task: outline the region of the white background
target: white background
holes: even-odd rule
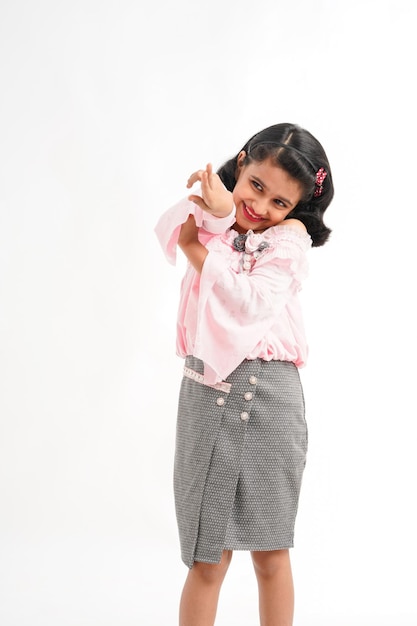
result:
[[[152,230],[160,214],[186,194],[187,175],[210,160],[216,167],[235,154],[252,134],[273,123],[291,121],[308,129],[323,143],[332,165],[336,194],[326,218],[334,232],[328,245],[311,251],[311,273],[302,293],[311,357],[302,375],[307,402],[310,448],[292,554],[296,591],[296,626],[416,626],[415,399],[415,167],[416,161],[415,32],[417,13],[414,0],[292,0],[223,0],[144,3],[131,0],[2,0],[0,7],[0,322],[1,326],[0,401],[0,623],[5,626],[164,626],[176,624],[178,599],[187,570],[180,560],[171,484],[177,395],[182,363],[175,355],[175,317],[183,260],[174,268],[166,263]],[[248,553],[236,553],[222,592],[217,623],[221,626],[257,624],[256,587]]]

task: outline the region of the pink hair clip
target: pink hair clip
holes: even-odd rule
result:
[[[318,197],[322,195],[323,189],[323,183],[326,177],[327,177],[327,173],[323,167],[322,167],[317,171],[316,176],[316,182],[315,180],[316,187],[314,193],[314,197]]]

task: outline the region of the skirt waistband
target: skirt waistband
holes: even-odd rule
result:
[[[217,383],[213,385],[210,385],[204,382],[204,376],[192,369],[184,365],[183,375],[199,383],[215,389],[226,393],[230,393],[231,385],[230,383],[222,382]]]

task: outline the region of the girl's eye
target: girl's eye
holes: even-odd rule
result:
[[[279,207],[284,208],[285,208],[285,204],[281,200],[277,199],[274,201]]]
[[[262,191],[262,186],[256,181],[254,180],[253,179],[252,184],[255,188],[256,189],[260,191]]]

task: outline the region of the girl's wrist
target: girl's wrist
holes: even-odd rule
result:
[[[211,215],[218,218],[225,218],[229,216],[233,211],[233,204],[232,206],[226,209],[222,210],[214,210],[210,211],[210,215]]]

